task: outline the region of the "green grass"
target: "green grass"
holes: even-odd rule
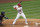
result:
[[[26,1],[21,3],[23,7],[23,11],[25,14],[28,20],[29,19],[40,19],[40,0],[34,0],[30,1]],[[18,3],[2,3],[4,4],[0,4],[0,12],[3,11],[4,11],[6,16],[10,19],[15,19],[17,15],[17,10],[13,9],[13,5],[16,5]],[[20,17],[21,20],[23,17]]]

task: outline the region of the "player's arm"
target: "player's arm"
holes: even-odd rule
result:
[[[8,19],[8,17],[4,16],[5,19]]]
[[[12,7],[17,10],[15,5]]]

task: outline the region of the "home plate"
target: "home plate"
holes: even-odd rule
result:
[[[30,27],[27,25],[25,26],[23,27]]]

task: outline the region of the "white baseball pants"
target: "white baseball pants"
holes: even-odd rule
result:
[[[18,13],[15,20],[14,20],[13,24],[15,24],[17,19],[21,16],[25,19],[25,23],[27,23],[27,20],[24,14],[25,13],[20,13],[22,14]]]

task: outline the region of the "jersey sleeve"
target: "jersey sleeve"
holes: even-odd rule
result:
[[[18,8],[16,9],[18,10],[22,10],[22,7]]]
[[[16,9],[19,7],[16,5],[14,5],[13,8]]]

